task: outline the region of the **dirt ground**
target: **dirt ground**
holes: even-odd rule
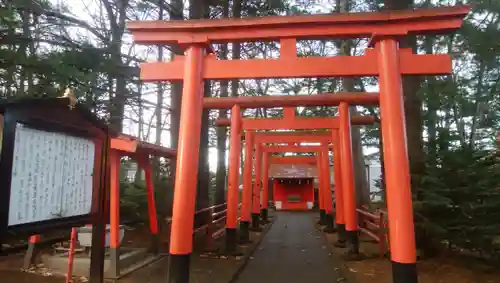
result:
[[[496,267],[488,266],[475,259],[466,258],[456,255],[448,255],[444,257],[418,261],[417,265],[419,276],[419,283],[500,283],[500,270]],[[360,242],[361,251],[367,258],[360,261],[345,262],[350,277],[356,281],[351,283],[392,283],[391,263],[389,259],[380,257],[377,243],[370,242],[366,237],[361,237]],[[342,258],[346,250],[333,247],[333,243],[337,240],[337,234],[327,234],[328,241],[333,252]]]
[[[193,253],[192,259],[191,278],[191,282],[196,283],[228,283],[244,263],[246,259],[263,237],[264,232],[257,233],[252,231],[251,236],[253,240],[251,244],[239,247],[243,256],[235,257],[226,257],[219,254],[207,254],[201,251]],[[54,274],[40,263],[28,271],[21,270],[24,253],[20,253],[7,256],[0,256],[0,282],[5,283],[59,283],[64,282],[65,278]],[[167,257],[164,258],[146,267],[140,269],[120,279],[119,282],[124,283],[149,283],[164,282],[166,277]],[[138,225],[132,230],[127,231],[121,245],[127,247],[146,247],[151,243],[149,231],[147,225]],[[220,237],[215,243],[215,247],[222,251],[224,244],[224,237]],[[83,283],[89,280],[85,277],[74,277],[74,283]],[[41,251],[43,253],[50,253],[52,249],[48,248]],[[161,237],[163,242],[169,237]],[[267,225],[265,231],[271,225]]]

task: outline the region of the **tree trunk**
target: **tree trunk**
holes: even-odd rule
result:
[[[232,15],[233,18],[241,18],[242,0],[233,0]],[[241,53],[241,47],[240,43],[236,42],[235,42],[233,43],[232,44],[232,60],[236,60],[240,59]],[[236,79],[231,81],[231,95],[234,97],[238,96],[239,82],[240,81]]]
[[[29,94],[33,80],[33,73],[29,66],[28,61],[30,57],[34,55],[34,45],[33,41],[25,41],[20,44],[20,52],[22,56],[24,66],[21,69],[21,71],[19,83],[19,87],[18,91],[20,95]],[[32,16],[31,12],[27,9],[23,9],[20,13],[22,20],[22,24],[23,36],[26,38],[32,38],[31,29],[31,20]]]
[[[217,160],[218,160],[216,176],[216,183],[215,204],[221,204],[225,202],[225,198],[226,176],[226,148],[227,132],[226,127],[218,127],[217,130]],[[228,80],[224,80],[220,82],[220,97],[228,97]],[[227,59],[228,48],[228,44],[221,44],[221,53],[220,55],[221,59]],[[229,15],[229,1],[225,1],[223,5],[223,13],[222,17],[226,19]],[[227,111],[224,109],[220,109],[218,114],[219,119],[225,119],[227,116]]]
[[[106,10],[111,29],[111,41],[108,46],[110,53],[110,57],[113,67],[110,77],[110,82],[115,81],[115,87],[114,91],[111,89],[112,98],[110,100],[109,110],[110,116],[110,125],[117,131],[122,132],[123,128],[124,107],[126,95],[126,83],[121,53],[122,39],[124,33],[126,16],[126,9],[128,5],[128,0],[118,1],[116,4],[116,14],[112,3],[108,0],[103,0],[102,2]]]
[[[353,126],[351,131],[352,141],[353,164],[355,183],[355,191],[357,207],[360,207],[364,204],[368,205],[370,202],[370,189],[367,178],[365,160],[362,146],[360,128],[356,126]],[[347,39],[339,47],[339,55],[350,56],[351,50],[351,42]],[[344,78],[342,81],[342,91],[354,91],[354,81],[350,78]],[[339,13],[348,13],[350,1],[348,0],[340,0],[337,7]],[[350,109],[351,116],[359,115],[356,106],[351,106]]]
[[[245,0],[233,0],[232,15],[233,18],[241,18],[241,16],[242,2]],[[236,60],[240,59],[241,53],[241,47],[240,43],[236,42],[232,42],[232,60]],[[239,88],[239,80],[236,79],[231,81],[231,96],[235,97],[239,96],[238,90]],[[242,145],[240,155],[241,156],[239,165],[240,167],[240,172],[242,172],[244,165],[244,148]],[[242,180],[241,176],[239,180],[239,181]],[[238,189],[239,187],[239,183],[241,182],[238,182]]]
[[[141,141],[143,135],[144,125],[143,116],[144,112],[142,100],[142,84],[139,80],[137,84],[138,92],[138,109],[138,131],[137,136]],[[137,166],[135,176],[134,183],[139,184],[141,180],[142,171],[142,167],[141,169],[140,166]],[[138,161],[137,164],[138,165]]]
[[[163,125],[162,124],[162,119],[163,95],[164,90],[162,82],[158,82],[157,87],[157,103],[155,108],[156,124],[155,142],[157,145],[161,145],[162,129]],[[158,54],[157,61],[162,63],[163,59],[164,51],[162,45],[158,45]],[[159,13],[158,20],[163,20],[163,4],[161,0],[160,2],[159,9]],[[157,166],[158,164],[160,162],[157,162]]]
[[[435,86],[436,80],[432,75],[427,78],[427,113],[426,117],[427,123],[428,140],[427,145],[427,152],[429,156],[429,161],[435,165],[435,163],[437,156],[437,125],[438,119],[437,112],[440,107],[439,99],[439,94],[435,93]],[[433,53],[433,37],[427,35],[424,42],[425,51],[428,55]]]
[[[199,159],[197,191],[196,196],[196,209],[198,210],[209,206],[209,191],[211,187],[210,173],[209,169],[208,158],[209,136],[209,110],[203,110],[201,127]],[[189,9],[190,19],[197,19],[208,18],[209,14],[209,7],[206,1],[202,0],[191,0]],[[204,97],[209,97],[211,93],[211,86],[210,81],[205,80],[204,84]],[[195,225],[198,226],[207,221],[207,214],[197,216],[195,220]]]
[[[182,97],[182,93],[183,85],[182,81],[176,82],[171,82],[171,97],[170,114],[171,126],[170,124],[171,148],[177,149],[178,144],[179,131],[180,117],[180,113]],[[171,0],[170,3],[169,16],[170,20],[184,20],[183,13],[184,6],[182,0]],[[183,50],[178,46],[172,46],[172,59],[178,55],[183,55]],[[172,177],[175,183],[176,162],[170,162],[170,170]]]
[[[419,189],[421,176],[425,173],[425,157],[423,148],[422,131],[422,102],[418,94],[422,78],[417,76],[403,77],[402,83],[403,83],[404,102],[407,140],[407,146],[410,169],[412,192],[419,199]],[[389,10],[411,9],[413,4],[413,0],[384,0],[385,8]],[[408,36],[400,39],[400,48],[411,48],[415,54],[416,52],[416,36]]]

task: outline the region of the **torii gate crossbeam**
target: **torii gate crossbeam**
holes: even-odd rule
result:
[[[270,118],[266,118],[262,119],[258,118],[254,119],[247,118],[242,120],[242,130],[282,130],[286,129],[291,130],[299,130],[304,129],[313,130],[335,128],[339,128],[339,122],[337,118],[317,118],[297,117],[292,119]],[[351,123],[354,125],[367,125],[375,123],[375,117],[371,116],[355,116],[351,118]],[[216,125],[221,126],[228,125],[228,120],[223,119],[219,120],[216,120]]]
[[[230,109],[233,105],[238,104],[242,108],[262,108],[285,107],[301,107],[324,106],[338,106],[340,102],[346,102],[353,105],[373,106],[379,104],[379,93],[361,92],[339,92],[327,94],[301,95],[296,96],[286,95],[258,96],[245,96],[235,97],[215,98],[207,97],[203,99],[203,106],[207,109]]]

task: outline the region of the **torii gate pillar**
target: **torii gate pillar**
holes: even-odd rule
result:
[[[333,213],[333,205],[331,185],[330,179],[331,173],[330,175],[329,156],[329,151],[328,144],[323,144],[324,150],[318,152],[318,157],[321,161],[320,160],[321,167],[318,168],[318,170],[321,170],[323,174],[323,190],[322,195],[325,211],[325,223],[326,227],[322,230],[327,233],[331,233],[335,232],[334,226]]]
[[[358,223],[357,219],[355,191],[353,165],[352,147],[349,105],[343,102],[339,106],[339,117],[340,121],[339,136],[340,137],[339,141],[341,149],[341,168],[342,190],[343,206],[346,230],[345,235],[347,239],[348,254],[356,257],[359,253]]]
[[[261,219],[263,224],[267,224],[269,222],[268,215],[269,193],[269,163],[270,153],[266,152],[264,153],[263,154],[263,167],[262,188],[261,213]]]
[[[338,236],[338,240],[335,244],[335,246],[343,248],[345,247],[345,231],[346,233],[345,225],[344,210],[343,199],[343,195],[342,174],[341,163],[342,159],[341,154],[341,150],[339,134],[339,130],[333,130],[332,133],[333,147],[334,169],[334,181],[335,203],[335,220]]]
[[[240,233],[240,243],[248,243],[250,240],[250,235],[249,231],[250,227],[252,199],[252,178],[253,162],[254,136],[253,131],[245,131],[245,147],[243,179],[242,207],[241,210]]]
[[[381,123],[383,143],[384,170],[386,186],[386,194],[388,214],[389,232],[393,279],[393,283],[417,283],[416,256],[415,236],[414,231],[412,198],[410,182],[410,175],[407,148],[403,97],[400,64],[398,55],[398,42],[392,37],[375,37],[376,43],[375,47],[378,55],[380,98]]]
[[[203,80],[202,75],[202,67],[204,60],[205,50],[202,46],[193,44],[187,48],[186,55],[186,61],[183,78],[184,76],[183,94],[181,106],[180,125],[178,144],[178,153],[177,158],[173,209],[170,242],[170,255],[168,269],[168,274],[169,282],[189,282],[189,277],[190,259],[193,247],[192,239],[194,218],[197,179],[192,176],[198,176],[198,160],[200,141],[200,131],[203,108],[202,103],[202,84]]]
[[[235,253],[237,248],[237,224],[239,196],[239,169],[241,149],[241,141],[240,137],[241,133],[241,111],[239,105],[232,106],[231,117],[230,142],[229,155],[228,180],[227,201],[226,235],[226,251],[229,255]]]
[[[262,178],[261,174],[262,172],[262,146],[259,144],[255,144],[255,180],[253,185],[252,200],[252,214],[251,212],[252,219],[252,231],[260,232],[262,230],[260,226],[260,198]]]

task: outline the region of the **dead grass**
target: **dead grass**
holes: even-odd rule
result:
[[[500,270],[475,260],[456,255],[448,255],[442,257],[418,261],[417,266],[419,274],[419,283],[500,283]],[[379,257],[378,247],[376,243],[368,242],[362,236],[361,243],[361,251],[368,258],[361,261],[346,262],[347,271],[358,281],[353,283],[392,283],[391,263],[388,259]],[[345,254],[345,249],[336,248],[332,246],[332,251],[341,256]],[[337,240],[336,234],[327,235],[328,242],[332,244]]]

